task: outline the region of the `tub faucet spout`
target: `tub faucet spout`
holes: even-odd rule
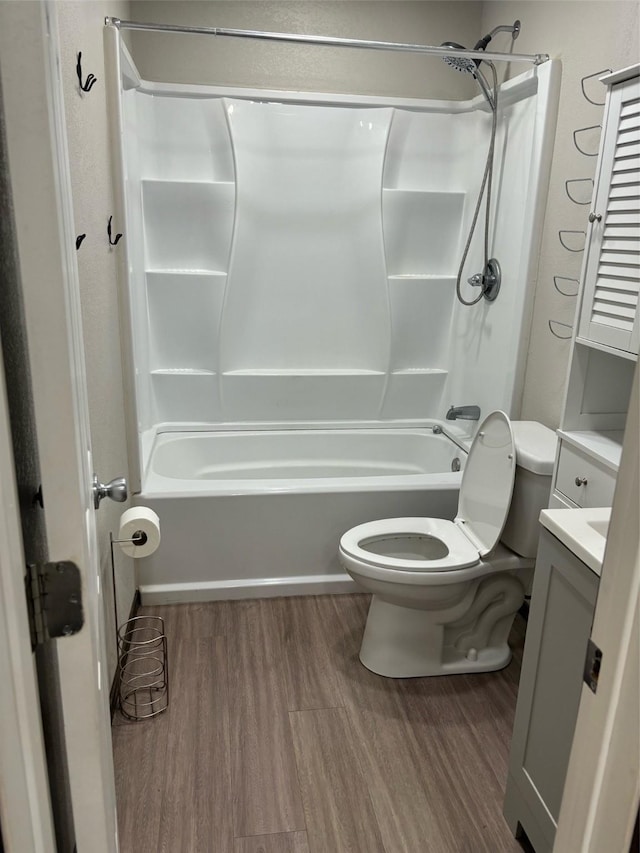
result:
[[[466,405],[457,407],[451,406],[447,412],[446,419],[451,420],[459,419],[479,421],[481,411],[480,407],[476,405]]]

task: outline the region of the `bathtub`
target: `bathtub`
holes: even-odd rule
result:
[[[456,511],[461,474],[455,468],[463,468],[466,454],[450,437],[427,428],[275,430],[187,433],[159,433],[154,441],[141,493],[135,496],[134,503],[154,508],[161,520],[162,543],[154,555],[136,561],[143,604],[236,598],[352,591],[357,589],[337,560],[339,538],[349,527],[378,518],[420,515],[453,518]]]

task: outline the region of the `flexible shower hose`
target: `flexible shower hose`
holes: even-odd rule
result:
[[[484,259],[483,274],[487,267],[489,259],[489,243],[490,209],[495,141],[497,125],[498,103],[498,89],[496,68],[492,62],[487,62],[492,71],[493,89],[493,109],[491,138],[483,177],[475,210],[466,244],[462,256],[456,280],[456,296],[462,305],[471,306],[476,304],[484,297],[484,287],[480,287],[480,294],[473,300],[466,300],[461,294],[461,282],[464,268],[470,248],[482,203],[483,196],[486,188],[486,208],[484,238]]]

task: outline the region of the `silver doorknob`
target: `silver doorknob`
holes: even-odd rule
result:
[[[115,478],[106,484],[102,484],[99,480],[98,476],[94,474],[92,485],[92,489],[94,504],[94,508],[98,509],[102,499],[107,497],[116,502],[125,502],[128,496],[127,483],[126,478],[122,477]]]
[[[588,221],[591,223],[596,222],[601,222],[602,218],[602,215],[591,212],[588,217]]]
[[[587,484],[587,478],[581,477],[576,477],[575,480],[575,485],[579,487]]]

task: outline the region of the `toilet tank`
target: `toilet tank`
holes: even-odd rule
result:
[[[516,450],[516,470],[513,494],[509,512],[501,540],[510,549],[523,557],[532,558],[536,557],[539,534],[539,515],[542,509],[548,508],[557,443],[556,433],[541,424],[533,421],[512,421]]]

